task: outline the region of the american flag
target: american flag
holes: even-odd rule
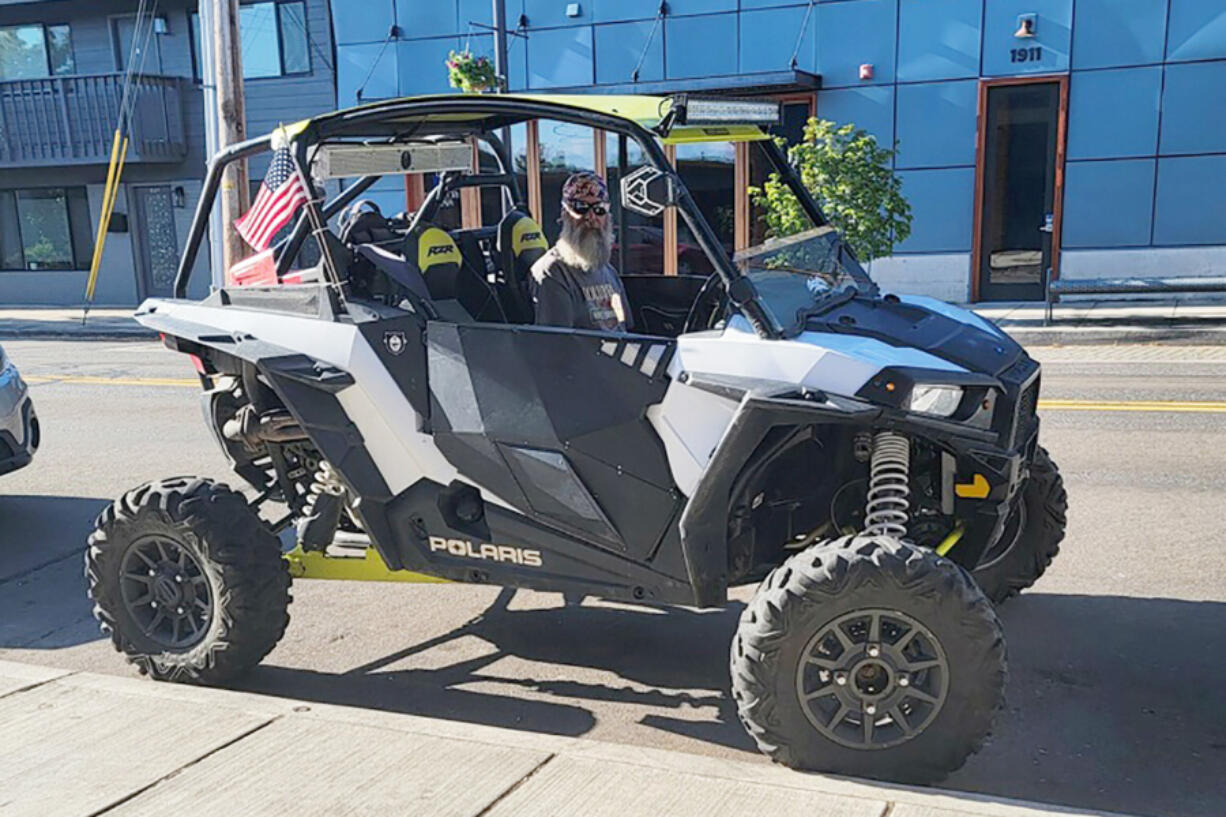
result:
[[[270,165],[255,200],[247,213],[235,221],[235,228],[248,244],[258,251],[267,249],[276,233],[288,222],[295,212],[310,196],[300,176],[296,171],[289,148],[285,147],[274,151]]]

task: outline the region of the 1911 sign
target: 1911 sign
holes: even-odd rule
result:
[[[1042,46],[1033,46],[1026,48],[1020,48],[1010,49],[1011,63],[1017,63],[1036,62],[1042,59]]]

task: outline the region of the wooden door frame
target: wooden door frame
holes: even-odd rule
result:
[[[987,106],[989,90],[995,87],[1050,83],[1057,82],[1059,99],[1052,213],[1053,217],[1051,267],[1053,280],[1059,277],[1060,247],[1062,234],[1064,180],[1067,136],[1069,85],[1069,74],[1046,74],[1041,75],[980,79],[978,95],[973,227],[970,274],[970,302],[980,301],[980,284],[984,191],[986,177]]]

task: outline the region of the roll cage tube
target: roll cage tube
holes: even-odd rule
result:
[[[635,140],[654,167],[668,178],[674,206],[678,207],[699,245],[712,261],[725,286],[731,300],[740,308],[760,336],[771,338],[779,336],[751,281],[740,274],[668,160],[654,133],[635,122],[624,118],[591,111],[578,111],[572,107],[545,101],[503,98],[494,95],[479,99],[428,99],[408,101],[395,101],[337,113],[311,121],[297,138],[303,140],[314,138],[317,142],[329,137],[358,133],[363,126],[389,120],[401,115],[429,116],[461,113],[506,115],[507,123],[494,123],[490,128],[494,129],[515,120],[536,119],[553,119],[625,135]],[[810,198],[809,204],[820,218],[820,212]],[[805,197],[802,186],[798,196]]]
[[[210,158],[204,186],[201,192],[184,251],[177,270],[174,285],[174,297],[186,298],[188,283],[208,221],[224,169],[231,163],[257,154],[270,148],[272,136],[270,134],[230,146]],[[224,230],[229,225],[223,225]]]
[[[779,336],[752,282],[740,274],[665,154],[654,133],[629,119],[543,101],[490,97],[479,99],[431,99],[385,103],[348,111],[343,111],[310,121],[296,137],[292,149],[300,166],[305,166],[308,147],[330,137],[360,134],[361,128],[404,115],[426,116],[465,113],[504,115],[507,119],[490,127],[531,119],[552,119],[630,136],[640,147],[651,164],[668,180],[671,203],[678,208],[702,250],[712,261],[731,299],[762,337],[775,338]],[[192,269],[224,169],[229,163],[269,149],[271,134],[228,147],[212,158],[175,282],[175,298],[185,298]],[[781,162],[771,159],[812,218],[825,223],[816,204],[800,184],[784,158]],[[303,205],[320,215],[313,200]],[[490,132],[484,129],[474,132],[483,136]]]

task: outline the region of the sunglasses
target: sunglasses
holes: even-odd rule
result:
[[[578,216],[583,216],[590,212],[598,216],[603,216],[609,213],[609,209],[608,205],[601,203],[593,203],[578,201],[566,202],[566,207]]]

